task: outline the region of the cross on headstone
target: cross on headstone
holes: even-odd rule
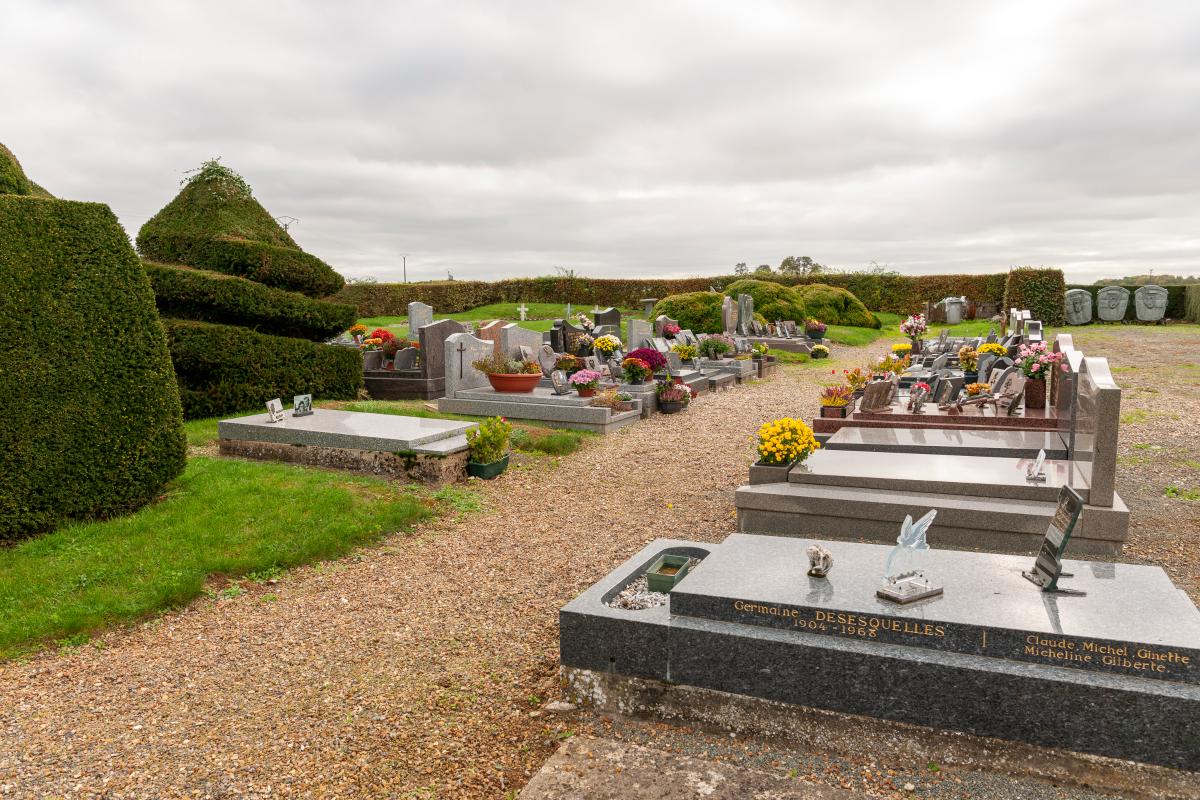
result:
[[[573,311],[572,304],[567,302],[566,307],[566,317],[571,319]]]
[[[528,308],[524,302],[517,309],[519,313],[521,321],[526,321],[527,317]]]
[[[459,377],[461,380],[464,376],[463,355],[466,350],[465,346],[461,341],[456,351],[459,355]]]

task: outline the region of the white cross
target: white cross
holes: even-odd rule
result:
[[[568,318],[572,317],[572,306],[569,302],[566,306],[566,317]]]
[[[594,305],[594,306],[591,313],[594,315],[601,313],[602,309],[599,308],[598,305]]]
[[[528,308],[523,302],[517,309],[520,315],[520,321],[526,321],[527,311],[528,313]]]

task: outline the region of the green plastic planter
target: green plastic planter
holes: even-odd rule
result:
[[[494,479],[503,473],[507,468],[509,461],[509,455],[507,454],[502,458],[491,463],[483,464],[469,461],[467,465],[468,475],[486,480]]]
[[[689,556],[663,555],[656,560],[645,574],[649,591],[667,593],[688,573]],[[672,574],[665,574],[660,571],[665,568],[678,570]]]

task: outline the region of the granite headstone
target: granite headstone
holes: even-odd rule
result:
[[[1067,325],[1083,325],[1092,322],[1093,303],[1091,291],[1083,289],[1069,289],[1065,295],[1065,309]]]
[[[1135,309],[1138,321],[1149,322],[1159,321],[1164,317],[1168,301],[1168,292],[1165,288],[1155,285],[1145,285],[1138,288],[1134,295]]]
[[[445,338],[444,351],[446,397],[454,398],[459,390],[489,386],[487,375],[473,367],[473,361],[486,358],[494,354],[494,343],[477,338],[468,333],[455,333]]]
[[[409,338],[415,336],[420,328],[433,322],[433,308],[423,302],[415,301],[408,304],[408,312]]]
[[[1126,314],[1130,294],[1127,288],[1119,286],[1104,286],[1097,292],[1097,313],[1100,319],[1107,322],[1117,322],[1123,320]]]

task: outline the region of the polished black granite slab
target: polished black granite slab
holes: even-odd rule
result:
[[[834,568],[825,579],[806,576],[808,540],[732,533],[706,561],[704,569],[682,581],[670,597],[672,614],[961,653],[1200,684],[1200,613],[1159,567],[1099,562],[1065,561],[1063,586],[1086,592],[1086,597],[1044,593],[1020,574],[1032,566],[1031,557],[945,550],[927,550],[926,574],[945,591],[938,597],[904,606],[876,597],[891,546],[848,542],[820,542],[833,553]]]
[[[655,540],[560,610],[560,659],[564,668],[702,687],[791,704],[864,715],[1192,770],[1200,768],[1200,686],[1186,680],[1149,680],[1140,672],[1072,668],[1052,659],[1032,661],[913,645],[914,633],[904,633],[903,625],[955,625],[957,616],[938,622],[937,601],[869,616],[899,620],[902,626],[895,641],[860,635],[814,631],[750,619],[739,622],[676,613],[681,603],[700,613],[698,587],[706,585],[727,601],[736,594],[721,588],[724,573],[738,562],[754,569],[741,593],[773,599],[777,606],[822,607],[827,588],[811,588],[804,573],[808,561],[755,550],[763,561],[742,561],[754,548],[746,539],[776,539],[737,534],[718,545],[676,540]],[[618,610],[604,604],[666,551],[704,558],[672,592],[672,605],[637,611]],[[1194,607],[1133,598],[1113,616],[1157,618],[1146,625],[1166,632],[1154,645],[1188,644],[1167,631],[1171,618],[1192,625],[1197,613]],[[1128,574],[1150,586],[1170,587],[1147,574],[1126,573],[1126,565],[1067,562],[1091,588],[1108,580],[1119,589]],[[1109,635],[1128,636],[1134,623],[1104,621],[1088,628],[1067,601],[1086,602],[1089,598],[1057,598],[1062,638],[1098,629]],[[834,595],[855,585],[853,558],[840,542],[823,542],[836,555],[831,580]],[[990,626],[997,611],[987,605],[993,583],[977,574],[973,606],[982,609],[980,619]],[[765,570],[783,575],[791,569],[792,588],[754,577]],[[948,584],[949,599],[966,591],[963,580]],[[1039,631],[1030,605],[1020,624]],[[875,573],[862,578],[873,597]],[[1042,606],[1049,631],[1055,624]],[[997,586],[1004,598],[1005,579]]]

